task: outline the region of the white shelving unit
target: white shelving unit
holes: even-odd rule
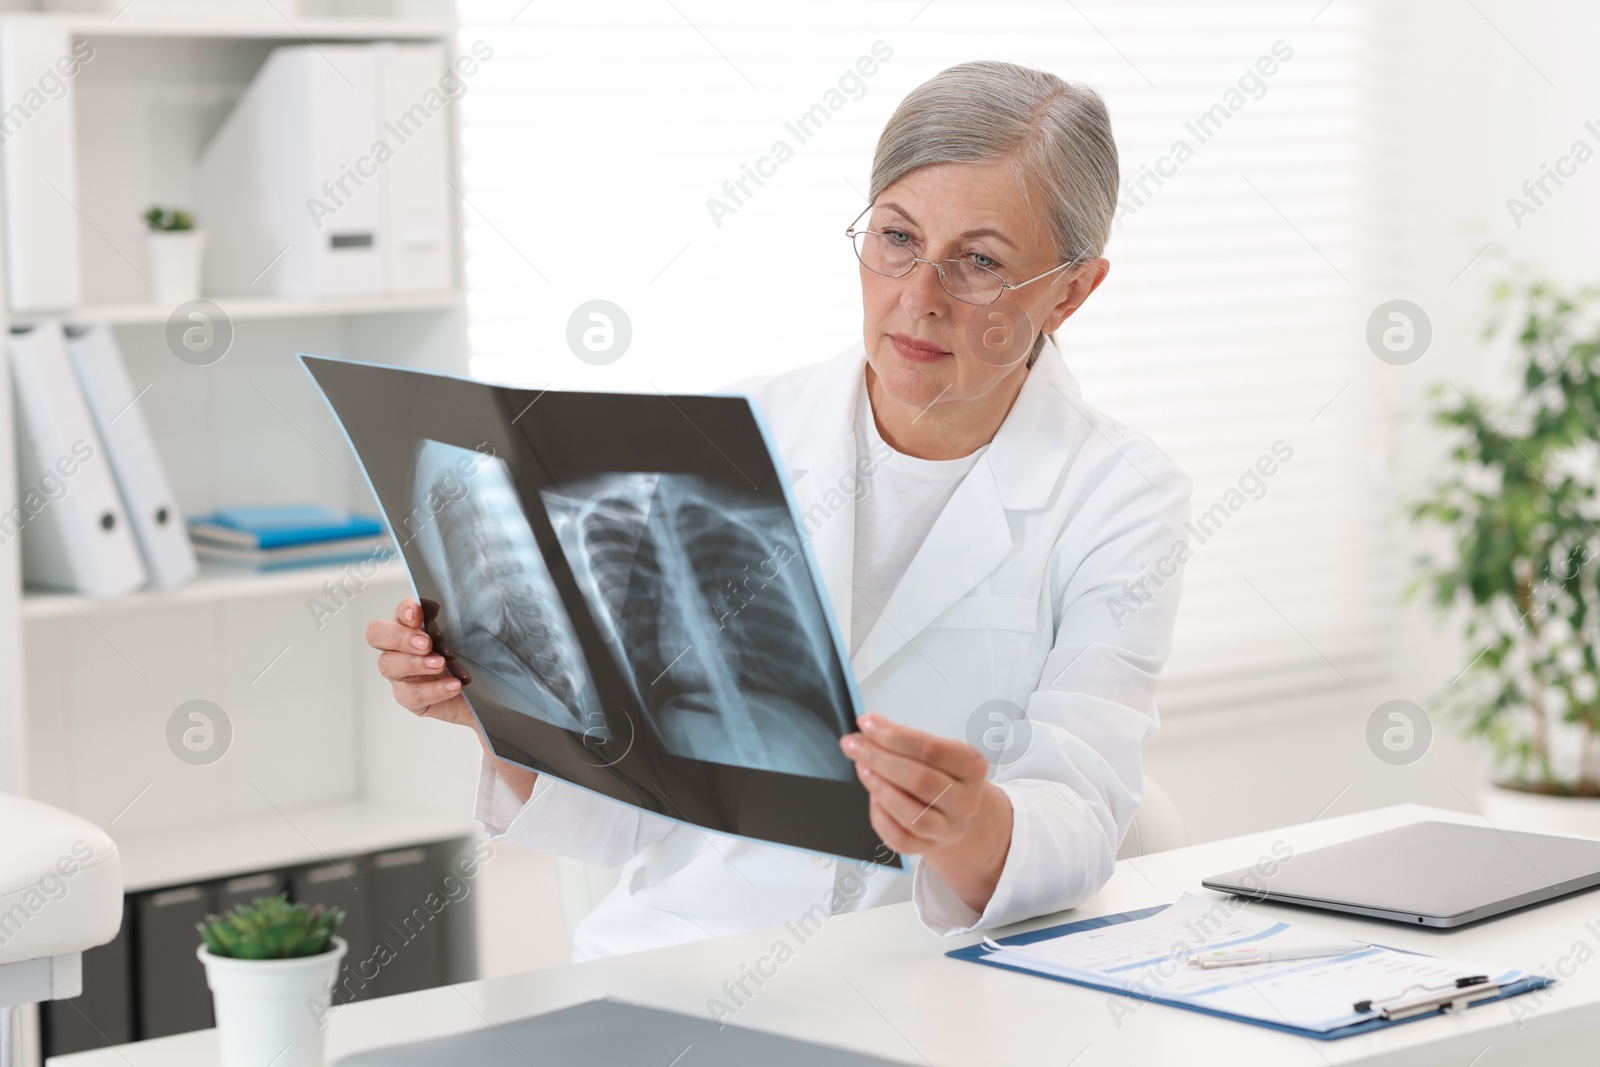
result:
[[[287,596],[332,598],[325,585],[336,589],[355,572],[349,564],[311,566],[261,573],[204,564],[197,579],[172,590],[143,590],[116,599],[98,599],[80,595],[25,589],[21,609],[24,620],[87,618],[109,613],[138,612],[180,605],[197,605],[247,601],[251,599]],[[376,565],[376,575],[360,580],[388,588],[404,582],[403,568],[392,559]]]
[[[478,747],[467,730],[416,720],[395,706],[364,639],[364,628],[410,590],[393,560],[365,579],[342,565],[262,574],[210,568],[189,585],[109,601],[23,589],[18,537],[0,545],[0,789],[36,797],[106,826],[121,845],[130,890],[467,834]],[[333,418],[294,356],[299,351],[457,373],[467,368],[459,203],[453,203],[455,287],[448,292],[319,300],[211,296],[234,324],[233,347],[213,366],[193,367],[167,350],[164,327],[173,309],[153,302],[143,277],[142,209],[152,203],[194,205],[198,154],[273,47],[310,41],[441,40],[457,55],[449,0],[219,0],[203,16],[175,19],[133,4],[119,16],[41,12],[39,0],[0,0],[0,32],[17,25],[64,25],[95,52],[53,107],[75,107],[82,305],[47,316],[112,325],[182,511],[192,516],[225,504],[318,501],[376,513],[376,505]],[[167,721],[180,703],[211,700],[229,716],[233,737],[225,756],[203,767],[182,762],[167,746]],[[10,371],[0,375],[0,502],[17,501]],[[451,123],[450,182],[460,187],[453,108],[437,120]],[[45,318],[1,309],[4,328]]]
[[[401,296],[381,296],[309,299],[251,297],[222,295],[208,298],[222,308],[234,322],[268,319],[378,315],[427,310],[456,310],[461,302],[458,291]],[[132,302],[86,304],[56,316],[78,321],[107,323],[115,326],[161,324],[166,322],[172,311],[168,306],[151,302]],[[21,314],[13,317],[14,324],[36,321],[41,316]]]

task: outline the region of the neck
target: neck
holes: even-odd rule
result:
[[[871,411],[881,437],[896,451],[919,459],[944,460],[964,457],[992,440],[1009,411],[1029,372],[1026,368],[1014,375],[1008,375],[982,396],[973,399],[936,401],[925,408],[903,403],[889,396],[869,364],[866,368],[866,382]]]

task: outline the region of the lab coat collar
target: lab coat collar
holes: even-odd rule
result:
[[[1083,426],[1081,390],[1054,341],[1047,336],[1042,351],[984,457],[999,490],[1001,505],[1010,510],[1033,510],[1046,506]],[[854,458],[853,423],[867,359],[860,341],[819,367],[817,373],[810,378],[797,405],[797,416],[789,424],[788,438],[779,443],[795,481],[808,471],[837,467],[843,475]]]
[[[1084,423],[1078,386],[1055,343],[1048,340],[995,437],[958,489],[914,557],[901,582],[851,660],[858,681],[863,680],[989,575],[1014,547],[1007,511],[1035,510],[1048,504],[1080,439]],[[865,352],[859,342],[822,366],[808,379],[779,447],[788,459],[796,503],[846,644],[849,648],[853,584],[855,502],[858,493],[870,492],[870,474],[862,477],[856,455],[853,420],[864,384]]]

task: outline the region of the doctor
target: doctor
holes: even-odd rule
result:
[[[1087,405],[1052,335],[1102,282],[1118,187],[1117,155],[1103,101],[1091,90],[1040,71],[992,61],[952,66],[912,92],[891,117],[875,150],[868,212],[847,231],[859,262],[864,338],[830,361],[789,371],[747,389],[771,425],[868,710],[841,745],[870,794],[870,821],[887,846],[914,858],[911,873],[817,856],[680,825],[499,760],[479,730],[484,751],[476,814],[492,838],[623,870],[618,884],[576,929],[575,956],[590,958],[797,921],[806,930],[831,913],[910,899],[926,927],[943,935],[1008,923],[1072,906],[1104,884],[1141,798],[1141,745],[1158,723],[1154,693],[1169,647],[1179,592],[1190,484],[1163,452]],[[414,713],[475,728],[475,719],[425,633],[415,599],[367,629],[398,702]]]

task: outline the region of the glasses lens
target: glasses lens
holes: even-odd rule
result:
[[[880,234],[866,231],[858,231],[853,238],[857,256],[867,268],[879,274],[891,277],[902,277],[911,270],[915,262],[914,253],[912,249]]]
[[[946,261],[942,263],[944,288],[955,298],[975,304],[988,304],[997,299],[1003,291],[1003,280],[997,274],[966,259]]]

